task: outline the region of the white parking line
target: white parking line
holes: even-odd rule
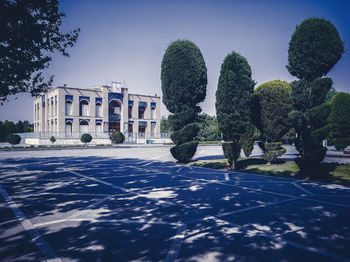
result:
[[[227,181],[231,180],[230,179],[227,172],[226,174],[225,172],[225,180]]]
[[[184,231],[186,230],[187,226],[188,225],[184,224],[183,225],[179,227],[177,232],[173,239],[172,245],[171,246],[166,257],[165,262],[170,262],[175,261],[177,257],[181,247],[181,244],[182,240],[185,236]]]
[[[294,183],[292,183],[293,185],[307,194],[311,196],[314,195],[313,193],[299,185],[300,184]]]
[[[35,228],[32,224],[21,211],[18,206],[12,199],[8,194],[1,184],[0,185],[0,192],[6,202],[22,225],[25,230],[29,235],[34,243],[40,251],[47,259],[47,261],[54,262],[61,262],[62,260],[58,257],[54,251],[48,244]]]

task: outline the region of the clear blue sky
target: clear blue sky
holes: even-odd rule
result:
[[[205,102],[201,104],[203,111],[211,115],[215,114],[215,93],[221,64],[225,56],[234,50],[247,58],[252,68],[253,78],[258,84],[275,79],[290,81],[295,79],[286,71],[288,43],[295,27],[308,17],[321,17],[330,20],[336,27],[345,43],[346,53],[328,75],[333,78],[335,88],[339,91],[350,92],[350,20],[349,15],[350,1],[325,0],[305,1],[298,0],[266,1],[239,1],[171,0],[115,1],[63,0],[60,5],[61,9],[67,16],[64,21],[63,31],[81,27],[81,34],[76,46],[69,50],[71,57],[67,58],[55,55],[50,68],[46,71],[47,75],[55,74],[54,86],[66,84],[73,87],[84,88],[124,80],[131,93],[161,95],[160,68],[162,57],[169,43],[177,39],[188,39],[194,42],[202,51],[208,70],[207,96]],[[20,95],[17,100],[11,97],[11,101],[1,107],[0,120],[26,120],[33,121],[33,99],[27,95]],[[169,114],[163,105],[162,115]]]

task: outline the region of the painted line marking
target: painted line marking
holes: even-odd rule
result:
[[[185,236],[184,231],[186,230],[187,226],[188,225],[184,224],[183,225],[179,227],[177,232],[175,236],[173,237],[173,241],[171,246],[166,257],[165,262],[170,262],[175,261],[177,257],[181,247],[181,243],[183,239]]]
[[[62,262],[62,260],[58,257],[54,251],[48,244],[35,228],[31,222],[26,217],[19,208],[17,204],[12,199],[2,185],[0,183],[0,192],[6,202],[11,209],[14,214],[20,222],[25,230],[29,235],[34,243],[40,251],[47,259],[48,261],[53,262]]]
[[[306,194],[311,196],[314,195],[312,192],[304,188],[296,183],[292,183],[294,186],[306,193]]]
[[[267,204],[263,204],[256,206],[249,207],[245,208],[230,212],[224,213],[222,213],[215,216],[220,217],[231,215],[235,214],[252,210],[260,208],[262,208],[270,206],[276,205],[287,202],[293,201],[299,199],[303,198],[301,197],[296,197],[292,198],[279,201],[266,203]]]
[[[134,224],[143,224],[148,225],[146,224],[153,225],[167,225],[180,226],[180,224],[179,223],[175,223],[160,221],[148,221],[144,219],[133,220],[129,219],[107,219],[91,218],[77,217],[79,218],[73,217],[75,218],[70,218],[54,220],[42,222],[34,224],[32,225],[37,228],[41,227],[45,227],[51,225],[64,223],[71,222],[83,222],[88,221],[92,223],[113,223],[113,225]]]
[[[225,180],[228,181],[231,179],[229,178],[228,173],[223,174],[225,175]]]

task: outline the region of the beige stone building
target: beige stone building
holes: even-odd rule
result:
[[[136,142],[143,143],[145,139],[154,139],[150,142],[157,142],[157,139],[168,138],[160,135],[160,117],[161,101],[159,96],[149,96],[129,93],[127,88],[120,87],[102,86],[101,88],[83,89],[67,87],[57,87],[49,90],[34,100],[34,133],[37,134],[37,138],[47,139],[53,135],[57,139],[61,139],[60,143],[66,143],[70,139],[79,139],[83,133],[88,133],[92,135],[94,139],[108,139],[108,134],[114,131],[120,131],[126,136],[126,142]]]

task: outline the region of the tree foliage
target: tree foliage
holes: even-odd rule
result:
[[[259,85],[254,91],[257,98],[257,102],[260,110],[257,110],[257,114],[259,123],[255,124],[259,127],[264,139],[268,142],[280,142],[282,137],[287,133],[290,128],[288,116],[291,111],[292,107],[290,100],[291,92],[291,88],[289,83],[284,81],[276,80]]]
[[[68,33],[63,33],[59,30],[62,24],[62,19],[65,15],[59,11],[59,0],[1,0],[0,5],[0,89],[0,102],[2,103],[7,100],[9,95],[15,95],[20,92],[29,92],[32,96],[36,96],[47,89],[51,84],[54,78],[45,79],[43,75],[43,69],[48,68],[52,59],[51,56],[56,51],[68,57],[67,48],[72,47],[77,40],[80,29],[77,29]]]
[[[333,142],[336,147],[340,149],[344,149],[350,145],[350,94],[341,92],[336,94],[335,94],[331,101],[331,112],[329,116],[330,130],[329,138]]]
[[[204,101],[206,95],[207,75],[207,71],[204,59],[198,47],[190,41],[186,40],[177,40],[170,44],[163,57],[161,68],[161,77],[163,97],[163,102],[168,110],[171,114],[168,118],[169,125],[174,132],[171,137],[176,146],[171,149],[172,156],[180,162],[184,162],[193,157],[196,151],[197,143],[190,142],[197,134],[199,129],[198,126],[191,124],[198,121],[198,115],[202,109],[197,104]]]
[[[53,145],[56,141],[56,138],[53,136],[50,137],[50,141]]]
[[[289,43],[288,56],[288,65],[286,66],[291,75],[298,77],[300,79],[309,80],[309,81],[319,77],[325,76],[339,60],[344,52],[344,45],[335,26],[330,22],[322,18],[310,18],[305,20],[299,25],[296,28]]]
[[[14,122],[6,120],[5,122],[0,121],[0,142],[2,142],[6,141],[6,137],[10,134],[17,133],[29,132],[33,132],[33,124],[30,124],[29,121],[19,121],[15,124]]]
[[[200,125],[200,129],[197,136],[200,141],[220,141],[221,137],[216,116],[210,116],[206,114],[201,114],[199,117]]]
[[[225,145],[222,150],[229,150],[226,152],[233,152],[226,155],[234,159],[228,159],[231,164],[231,168],[234,169],[238,156],[236,153],[241,151],[236,148],[241,148],[240,142],[241,136],[245,133],[250,122],[251,108],[251,104],[254,86],[255,84],[251,77],[251,69],[246,59],[236,52],[233,52],[226,56],[222,64],[216,94],[216,111],[218,120],[219,128],[223,136],[223,140],[230,142],[229,146],[232,150],[225,149]]]
[[[89,134],[86,133],[82,135],[81,138],[81,143],[82,141],[85,145],[85,148],[88,142],[89,144],[92,140],[92,136]]]
[[[163,102],[170,113],[181,113],[187,110],[198,113],[200,107],[193,107],[204,100],[206,95],[207,77],[207,71],[204,59],[198,47],[190,41],[186,40],[177,40],[170,44],[163,57],[161,68],[161,75]],[[184,109],[185,105],[189,108]]]
[[[329,130],[329,126],[327,122],[328,117],[331,111],[331,106],[325,102],[333,83],[332,79],[327,77],[323,78],[340,59],[344,50],[343,43],[335,27],[328,21],[324,19],[315,18],[311,18],[306,20],[299,26],[293,34],[289,46],[288,64],[287,68],[292,75],[296,76],[300,79],[291,83],[292,91],[291,102],[292,100],[293,110],[289,115],[290,121],[297,135],[295,141],[295,145],[300,154],[295,160],[302,173],[311,176],[317,175],[315,171],[326,154],[327,149],[322,146],[322,140],[327,137]]]
[[[110,138],[112,144],[114,145],[123,143],[125,141],[125,137],[124,134],[118,131],[114,131],[110,136],[109,138]]]
[[[9,134],[7,137],[7,142],[11,144],[13,146],[20,143],[21,139],[22,138],[18,135],[14,134]]]

